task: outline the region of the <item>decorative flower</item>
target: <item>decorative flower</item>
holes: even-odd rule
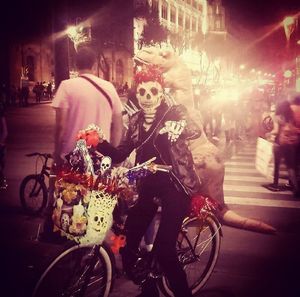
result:
[[[164,73],[162,71],[158,66],[154,65],[144,65],[142,69],[135,74],[134,79],[137,85],[143,82],[155,81],[159,83],[162,87],[164,84],[164,79],[162,74]]]

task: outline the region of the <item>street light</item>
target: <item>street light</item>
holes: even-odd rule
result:
[[[285,17],[282,23],[284,28],[285,33],[287,41],[287,46],[289,46],[289,43],[291,35],[293,32],[295,28],[295,18],[292,16],[289,16]]]
[[[82,22],[80,22],[80,18],[77,18],[76,20],[76,24],[68,27],[66,31],[65,31],[69,38],[70,38],[74,45],[75,50],[77,50],[78,46],[82,43],[89,42],[91,39],[91,27],[90,25],[86,25],[86,21],[84,26]]]

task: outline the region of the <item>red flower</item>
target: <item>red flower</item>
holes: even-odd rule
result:
[[[134,79],[137,84],[139,84],[143,82],[156,81],[161,85],[163,86],[164,84],[164,79],[162,75],[162,71],[158,66],[152,65],[144,65],[142,69],[135,74]]]

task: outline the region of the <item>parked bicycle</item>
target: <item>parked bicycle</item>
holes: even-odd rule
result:
[[[50,177],[50,168],[48,165],[48,161],[52,158],[51,154],[45,153],[34,152],[25,156],[30,157],[36,157],[36,174],[31,174],[27,176],[22,180],[19,191],[20,199],[22,207],[27,214],[34,215],[40,214],[47,204],[48,200],[48,188],[46,184],[45,179]],[[37,165],[39,160],[42,160],[43,164],[39,173],[37,170]]]
[[[116,275],[116,264],[115,259],[110,247],[104,241],[103,243],[90,245],[82,244],[73,244],[51,262],[42,275],[34,288],[33,297],[80,296],[108,296],[112,289]],[[218,258],[221,240],[221,226],[214,212],[216,210],[208,198],[199,197],[201,200],[197,212],[185,219],[183,223],[178,237],[177,246],[177,252],[179,260],[186,273],[189,286],[194,296],[205,285],[215,266]],[[135,265],[133,271],[133,276],[135,283],[140,284],[149,277],[154,277],[161,292],[167,296],[174,296],[167,280],[156,261],[154,252],[150,253],[145,253],[141,252]],[[169,167],[153,164],[144,163],[137,166],[143,170],[158,171],[166,171],[170,169]],[[119,224],[121,217],[114,217],[114,221],[111,229],[117,236],[122,232]],[[124,213],[121,211],[114,211],[115,216]],[[115,210],[122,205],[122,199],[116,206]],[[134,166],[134,171],[138,168]]]

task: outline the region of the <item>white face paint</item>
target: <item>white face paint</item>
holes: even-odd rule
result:
[[[158,82],[154,81],[150,81],[148,82],[143,82],[138,85],[137,90],[136,96],[138,100],[140,107],[144,110],[145,114],[150,113],[150,114],[155,112],[157,108],[161,103],[163,96],[163,89],[161,85]]]

